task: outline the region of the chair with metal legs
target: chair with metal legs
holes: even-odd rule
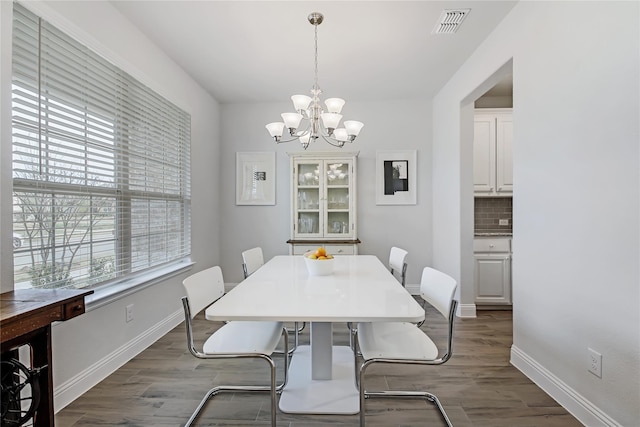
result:
[[[451,358],[455,314],[457,302],[454,298],[457,286],[455,279],[427,266],[423,271],[420,288],[421,297],[439,311],[448,322],[447,348],[441,356],[438,348],[429,336],[415,324],[403,322],[375,322],[358,324],[355,335],[354,357],[358,360],[359,352],[363,360],[359,370],[356,362],[356,380],[360,397],[360,426],[365,427],[366,399],[378,397],[411,398],[420,398],[432,403],[436,406],[447,425],[453,426],[438,398],[428,391],[366,390],[364,382],[367,369],[376,364],[429,365],[440,365],[445,363]]]
[[[408,252],[400,248],[396,247],[392,247],[390,251],[389,262],[389,268],[394,277],[396,273],[399,274],[400,281],[403,287],[406,287],[406,272],[408,264],[406,262]],[[419,327],[423,325],[424,321],[417,323]],[[424,309],[425,303],[423,300],[422,305]]]
[[[264,260],[263,253],[261,247],[255,247],[250,249],[249,249],[242,252],[242,257],[243,261],[242,266],[245,279],[254,272],[264,264]]]
[[[399,275],[400,282],[404,288],[406,285],[406,274],[407,266],[406,259],[409,253],[405,250],[397,247],[391,247],[389,256],[388,265],[391,274],[395,276]],[[354,339],[355,329],[356,329],[352,323],[346,323],[350,333],[350,346],[354,349]],[[418,326],[423,325],[420,322]]]
[[[255,247],[250,249],[249,249],[242,252],[242,257],[243,261],[242,266],[245,279],[263,265],[264,265],[264,259],[261,247]],[[296,321],[293,328],[287,328],[287,331],[294,334],[294,343],[293,348],[289,351],[293,352],[298,347],[299,339],[299,335],[305,328],[307,322],[303,322],[301,326]]]
[[[408,253],[407,251],[397,247],[392,247],[390,251],[389,262],[389,267],[391,274],[395,275],[397,273],[400,277],[400,281],[403,287],[407,286],[406,285],[406,275],[407,265],[406,260]]]
[[[186,295],[182,298],[185,320],[188,348],[191,354],[197,358],[218,360],[244,358],[256,358],[265,360],[269,366],[270,372],[270,385],[219,385],[208,391],[188,421],[185,426],[191,426],[201,412],[208,400],[223,392],[270,392],[271,402],[271,426],[276,427],[276,395],[286,385],[288,378],[288,334],[282,322],[260,321],[232,321],[224,324],[209,337],[204,343],[201,350],[196,349],[194,342],[192,319],[210,305],[223,296],[224,292],[224,281],[220,267],[215,266],[189,276],[182,282]],[[276,365],[271,356],[282,337],[284,340],[284,379],[282,384],[276,386]]]

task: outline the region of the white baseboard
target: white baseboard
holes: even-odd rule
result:
[[[457,316],[463,318],[474,318],[477,316],[476,313],[476,305],[474,304],[459,304],[458,307],[457,312]]]
[[[65,407],[144,350],[178,325],[184,320],[184,311],[178,310],[160,322],[104,357],[94,364],[67,381],[54,388],[54,409],[56,413]]]
[[[538,363],[532,358],[514,345],[511,346],[511,364],[518,369],[555,400],[582,423],[591,427],[601,426],[614,427],[623,427],[584,397]]]

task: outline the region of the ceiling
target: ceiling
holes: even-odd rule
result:
[[[115,7],[221,103],[288,101],[289,95],[308,94],[314,79],[314,27],[306,20],[310,12],[324,13],[324,21],[318,28],[318,81],[325,97],[338,97],[358,101],[423,98],[430,99],[441,88],[517,2],[511,1],[201,1],[139,1],[111,0]],[[456,33],[440,35],[432,33],[444,9],[471,8],[470,12]]]

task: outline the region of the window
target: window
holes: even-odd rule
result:
[[[12,99],[14,288],[83,288],[116,283],[130,276],[181,261],[190,255],[190,116],[129,75],[18,4],[14,2]]]

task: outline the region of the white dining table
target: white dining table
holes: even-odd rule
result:
[[[293,354],[289,374],[289,380],[280,397],[279,408],[286,413],[333,414],[357,414],[359,410],[358,390],[355,385],[355,370],[353,352],[349,346],[333,345],[332,323],[394,321],[418,322],[424,319],[424,310],[377,257],[370,255],[335,256],[333,274],[325,276],[309,276],[303,256],[292,256],[276,256],[270,260],[208,308],[204,314],[207,319],[217,321],[246,321],[265,320],[289,322],[308,322],[310,326],[310,345],[300,345]]]

